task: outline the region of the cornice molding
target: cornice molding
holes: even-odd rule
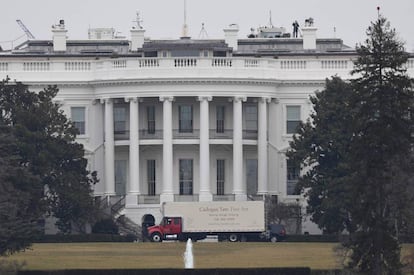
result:
[[[85,87],[92,88],[90,89],[108,86],[119,86],[142,85],[228,85],[267,86],[280,87],[303,86],[321,86],[325,85],[325,79],[298,79],[294,80],[274,79],[242,79],[244,78],[237,79],[227,78],[229,79],[212,78],[176,79],[170,78],[157,79],[149,78],[147,79],[114,79],[108,80],[76,81],[50,81],[46,82],[44,81],[38,82],[22,81],[23,83],[33,87],[38,87],[43,88],[49,85],[56,85],[60,88]]]
[[[146,85],[172,85],[218,85],[250,85],[273,86],[310,86],[320,86],[321,84],[325,85],[325,79],[317,80],[290,80],[268,79],[210,79],[201,78],[197,79],[133,79],[127,80],[123,79],[115,80],[105,80],[93,81],[89,84],[96,87],[104,86],[123,85],[131,85],[135,84]]]

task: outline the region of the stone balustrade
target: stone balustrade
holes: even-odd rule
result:
[[[321,58],[317,59],[285,59],[245,58],[239,57],[219,58],[215,57],[211,58],[184,57],[176,58],[130,58],[87,60],[75,60],[71,61],[47,59],[37,61],[23,62],[17,58],[9,57],[5,59],[0,56],[0,78],[4,79],[7,75],[12,79],[29,82],[48,82],[71,81],[75,82],[125,79],[168,78],[184,77],[189,78],[218,78],[275,80],[322,80],[335,74],[343,78],[350,78],[349,71],[354,67],[351,59],[334,60]],[[414,59],[410,59],[407,63],[407,68],[410,75],[414,75]]]

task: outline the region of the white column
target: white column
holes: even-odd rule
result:
[[[267,142],[267,103],[270,102],[270,98],[263,97],[259,98],[258,105],[258,150],[257,148],[258,156],[258,194],[268,194],[268,183],[267,179],[268,171],[268,165]]]
[[[162,193],[160,197],[161,202],[172,201],[174,200],[173,187],[173,145],[172,141],[173,137],[172,132],[172,101],[175,99],[172,97],[160,97],[160,99],[163,103],[163,180]]]
[[[138,195],[140,194],[139,177],[139,167],[140,169],[139,160],[139,117],[139,103],[138,98],[128,98],[124,100],[130,103],[130,126],[129,128],[130,132],[129,139],[130,137],[129,156],[129,182],[126,199],[126,205],[138,205]]]
[[[199,157],[200,157],[200,181],[199,201],[212,201],[212,194],[210,188],[210,159],[209,136],[209,103],[212,99],[212,97],[205,96],[203,97],[197,97],[200,102],[200,153]]]
[[[114,170],[115,162],[114,157],[115,153],[114,140],[114,126],[113,107],[113,103],[112,99],[108,98],[103,100],[105,104],[105,141],[104,145],[105,153],[105,190],[104,192],[106,196],[115,195],[115,174]]]
[[[242,101],[246,101],[246,97],[234,97],[233,102],[233,192],[236,200],[247,200],[247,197],[243,182],[243,155],[242,132]]]

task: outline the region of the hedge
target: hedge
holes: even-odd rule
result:
[[[340,242],[348,237],[347,235],[337,235],[326,234],[322,235],[287,235],[285,239],[286,242]]]
[[[133,275],[137,274],[142,275],[174,275],[178,274],[193,275],[310,275],[311,271],[310,268],[253,268],[241,269],[239,268],[235,269],[228,268],[224,269],[121,269],[89,270],[69,270],[47,271],[19,271],[17,275]]]
[[[122,235],[104,234],[87,234],[69,235],[57,234],[55,235],[44,235],[34,242],[37,243],[55,243],[90,242],[132,242],[137,240],[137,236],[132,235],[120,236]]]
[[[349,240],[349,235],[326,234],[325,234],[323,235],[287,235],[284,241],[289,242],[320,242],[324,243],[329,242],[343,242]],[[401,243],[413,243],[414,241],[414,236],[410,235],[401,235],[400,234],[399,239]]]

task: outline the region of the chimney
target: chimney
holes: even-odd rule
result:
[[[303,49],[306,50],[316,50],[316,34],[317,28],[313,26],[313,18],[310,18],[305,20],[305,27],[302,28],[303,44]]]
[[[60,20],[59,23],[60,24],[54,25],[52,26],[53,42],[53,50],[55,51],[59,51],[63,52],[66,51],[66,35],[67,31],[65,28],[64,20]]]
[[[238,34],[239,28],[237,24],[232,24],[228,26],[228,27],[224,29],[225,43],[227,43],[228,46],[233,48],[233,51],[237,51],[238,49]]]
[[[142,28],[137,28],[133,27],[130,31],[131,33],[131,37],[130,50],[133,51],[137,51],[138,49],[143,47],[144,42],[144,38],[145,30]]]

